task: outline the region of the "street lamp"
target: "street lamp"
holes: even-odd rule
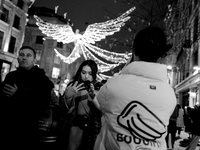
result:
[[[193,67],[194,71],[193,73],[194,75],[197,74],[199,71],[200,73],[200,67],[199,66],[195,66]]]
[[[167,67],[168,70],[171,70],[172,68],[171,64],[170,66],[169,64]]]
[[[200,68],[199,66],[194,66],[193,68],[194,70],[198,70],[199,72]]]

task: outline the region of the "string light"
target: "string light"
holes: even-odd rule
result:
[[[85,52],[84,50],[85,58],[86,59],[92,59],[93,60],[98,64],[99,72],[104,72],[109,71],[109,70],[114,68],[120,65],[120,63],[113,64],[109,64],[105,62],[104,62],[93,55],[90,51],[86,50]]]
[[[42,19],[35,15],[34,16],[37,21],[36,23],[41,31],[48,36],[53,38],[53,39],[63,43],[64,44],[74,42],[74,47],[70,55],[67,57],[61,54],[55,49],[54,49],[56,53],[61,59],[63,61],[68,64],[72,63],[82,55],[83,55],[85,59],[92,59],[96,61],[100,70],[100,72],[103,72],[108,71],[113,68],[120,65],[122,63],[126,63],[126,61],[130,58],[130,54],[124,53],[126,54],[110,52],[106,50],[100,48],[96,46],[94,46],[95,42],[100,41],[106,38],[106,36],[112,35],[120,30],[123,25],[124,27],[126,20],[127,22],[130,18],[129,14],[134,10],[135,10],[135,7],[133,7],[127,11],[117,18],[100,23],[96,23],[88,25],[88,26],[83,34],[80,34],[78,28],[75,33],[74,33],[70,24],[53,24],[43,21]],[[112,62],[112,64],[106,63],[96,57],[91,52],[95,53],[96,54],[106,60]]]
[[[99,80],[106,80],[113,77],[114,76],[110,76],[99,73],[97,76],[101,79]]]
[[[123,54],[108,51],[92,45],[86,44],[86,46],[89,50],[93,52],[99,56],[107,60],[108,61],[110,61],[116,63],[125,63],[128,61],[126,60],[130,58],[130,54],[124,53],[126,54],[122,53]]]

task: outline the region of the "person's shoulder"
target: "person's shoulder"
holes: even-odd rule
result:
[[[117,75],[119,76],[115,76],[108,79],[107,82],[102,85],[103,88],[104,86],[104,89],[109,90],[113,90],[120,86],[121,84],[125,84],[122,82],[124,81],[120,79],[120,76],[122,75]]]
[[[44,84],[48,86],[46,87],[53,88],[54,88],[54,84],[46,74],[45,70],[44,69],[39,67],[36,65],[31,69],[31,71],[33,74],[34,75],[37,77],[39,83],[40,82]]]
[[[38,74],[39,75],[45,75],[46,74],[44,69],[39,67],[36,65],[32,67],[30,71]]]
[[[135,79],[136,80],[135,76],[136,78],[136,76],[129,74],[119,74],[115,76],[114,76],[106,81],[108,82],[106,83],[113,84],[120,84],[126,82],[130,82],[131,80],[131,82]]]
[[[15,76],[20,72],[16,70],[15,70],[8,72],[6,75],[6,77]]]

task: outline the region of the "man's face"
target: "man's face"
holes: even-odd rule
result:
[[[33,51],[29,49],[23,49],[21,50],[20,50],[18,58],[19,67],[20,67],[24,68],[28,70],[33,67],[36,62],[36,59],[35,59]]]

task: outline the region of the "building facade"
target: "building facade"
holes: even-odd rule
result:
[[[34,17],[35,14],[43,20],[50,23],[57,24],[66,24],[70,22],[62,16],[61,16],[55,13],[55,11],[51,9],[43,7],[34,7],[33,5],[29,11],[29,18],[28,16],[29,21],[27,23],[25,31],[25,36],[24,40],[23,45],[28,45],[32,47],[36,50],[37,61],[37,65],[44,69],[47,75],[54,83],[57,91],[62,94],[64,89],[66,85],[66,81],[70,81],[75,72],[79,66],[80,62],[82,62],[83,58],[80,58],[71,64],[68,64],[64,62],[57,56],[55,51],[53,50],[55,49],[65,56],[68,56],[74,48],[74,43],[64,44],[62,42],[58,42],[51,37],[48,37],[44,34],[42,32],[38,27],[36,24],[36,20]]]
[[[168,42],[173,45],[171,52],[172,52],[173,58],[175,58],[175,62],[172,66],[171,72],[172,81],[172,85],[176,93],[178,98],[178,102],[183,106],[188,106],[193,107],[200,102],[200,0],[177,0],[172,2],[169,6],[169,13],[165,20],[167,29],[168,38]]]
[[[55,14],[55,11],[47,8],[37,8],[33,5],[36,0],[1,0],[0,3],[0,59],[1,81],[3,81],[7,73],[11,71],[15,70],[18,65],[17,58],[19,49],[23,45],[27,45],[32,47],[36,50],[37,54],[37,65],[44,69],[47,75],[55,84],[56,89],[62,93],[66,85],[64,81],[70,80],[79,66],[80,62],[82,62],[83,58],[78,59],[77,61],[72,64],[67,64],[60,60],[60,58],[56,56],[54,49],[56,49],[60,52],[66,56],[69,55],[73,48],[73,44],[65,44],[56,41],[49,37],[46,37],[41,31],[36,24],[36,21],[33,15],[37,15],[46,21],[57,24],[65,24],[69,21],[62,16]]]
[[[17,65],[17,60],[16,62],[17,54],[19,49],[22,45],[24,38],[25,27],[27,22],[28,10],[32,5],[34,2],[34,0],[1,0],[0,3],[0,63],[1,77],[1,81],[3,81],[7,73],[11,71],[12,70],[14,70]]]

